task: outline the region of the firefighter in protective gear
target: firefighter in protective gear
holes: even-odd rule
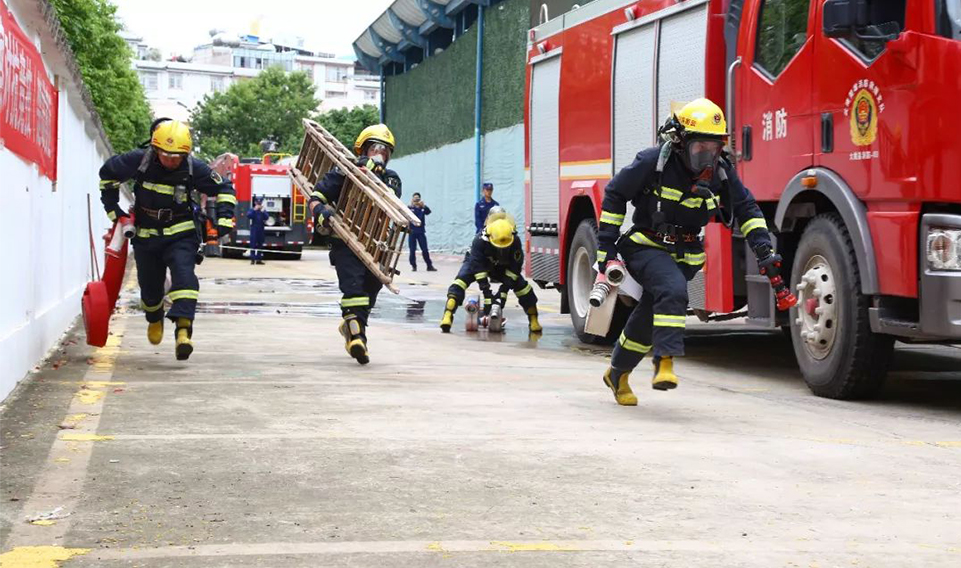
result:
[[[341,301],[342,321],[338,329],[344,338],[346,351],[361,364],[367,364],[369,360],[366,331],[370,312],[374,305],[382,285],[380,281],[349,248],[344,242],[332,234],[332,243],[329,258],[336,270],[339,287],[343,295]],[[364,129],[356,139],[354,150],[357,155],[357,164],[374,172],[400,198],[402,193],[401,180],[397,173],[386,167],[395,146],[394,136],[385,124],[377,124]],[[315,227],[324,226],[334,211],[345,181],[345,174],[336,166],[328,172],[315,187],[308,204],[315,220]]]
[[[714,217],[734,216],[744,236],[754,250],[771,250],[771,241],[764,216],[750,193],[737,177],[736,170],[722,152],[727,139],[725,116],[717,105],[706,99],[698,99],[685,105],[661,127],[662,144],[639,152],[632,163],[618,172],[606,186],[598,232],[599,248],[597,252],[598,270],[604,272],[607,262],[620,255],[632,277],[643,287],[643,295],[629,318],[612,354],[611,364],[604,375],[604,382],[613,391],[617,404],[633,406],[638,402],[628,383],[628,376],[648,352],[652,352],[654,365],[653,389],[671,390],[679,384],[673,368],[674,358],[684,354],[683,338],[688,300],[687,284],[703,266],[706,257],[700,235],[701,229]],[[628,201],[635,207],[631,229],[621,237],[621,230]]]
[[[133,186],[136,233],[132,239],[142,306],[148,322],[148,340],[155,345],[162,341],[164,315],[176,325],[176,356],[179,361],[188,359],[193,350],[192,339],[193,323],[199,291],[199,282],[195,274],[195,265],[201,258],[198,251],[203,239],[203,219],[200,203],[200,193],[216,199],[216,225],[219,236],[227,235],[233,229],[236,201],[234,188],[202,161],[191,156],[192,140],[189,128],[181,122],[163,118],[153,122],[150,140],[140,148],[108,159],[100,170],[101,200],[109,218],[113,221],[130,215],[119,206],[119,189],[122,182],[132,181]],[[164,311],[164,288],[168,268],[171,276],[172,286],[167,296],[172,303],[169,313]]]
[[[463,264],[456,278],[448,290],[448,296],[440,325],[443,333],[449,333],[457,307],[463,303],[467,288],[476,280],[484,296],[484,315],[490,314],[493,301],[506,302],[506,291],[503,287],[496,300],[492,297],[490,281],[500,282],[513,290],[528,316],[530,333],[539,333],[543,330],[538,320],[537,299],[532,287],[521,274],[524,260],[523,245],[517,236],[515,223],[508,213],[501,209],[490,213],[483,231],[474,238],[469,255]]]

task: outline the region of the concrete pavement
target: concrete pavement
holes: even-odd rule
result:
[[[586,566],[641,564],[646,566],[951,567],[961,565],[961,401],[961,350],[945,347],[900,348],[890,384],[877,401],[854,403],[817,399],[807,392],[782,336],[728,328],[726,333],[705,335],[695,326],[688,341],[689,356],[680,363],[681,388],[668,393],[650,391],[648,361],[631,378],[641,402],[637,408],[619,408],[600,380],[609,352],[577,344],[553,291],[541,291],[546,332],[540,340],[527,337],[524,317],[512,298],[507,335],[466,334],[460,310],[453,335],[437,330],[444,292],[456,272],[460,257],[438,257],[439,273],[402,274],[400,296],[382,292],[370,329],[372,364],[362,368],[346,355],[337,331],[339,293],[325,253],[310,250],[303,261],[251,266],[246,261],[209,259],[200,267],[202,306],[195,332],[196,350],[187,364],[173,359],[172,330],[159,348],[148,344],[134,289],[125,290],[107,348],[91,350],[77,331],[1,406],[0,537],[5,567],[22,565],[28,552],[64,566]],[[30,524],[23,519],[53,512],[48,522]]]

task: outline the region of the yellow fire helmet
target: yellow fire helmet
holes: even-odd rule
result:
[[[726,121],[722,109],[713,102],[705,98],[699,98],[684,105],[675,115],[679,123],[684,127],[685,133],[690,134],[698,134],[712,136],[727,136],[727,130]]]
[[[179,121],[173,120],[165,120],[158,125],[154,130],[151,137],[151,145],[163,151],[170,153],[189,153],[192,148],[192,139],[190,131],[187,125]]]
[[[514,226],[507,218],[501,218],[488,223],[485,229],[485,233],[489,242],[498,248],[507,248],[514,242]]]
[[[376,124],[365,128],[358,136],[354,144],[354,151],[356,155],[360,156],[365,145],[369,142],[378,141],[388,145],[392,153],[395,147],[395,140],[393,135],[389,128],[384,124]]]

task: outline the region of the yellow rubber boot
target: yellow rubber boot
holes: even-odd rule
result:
[[[176,342],[175,351],[177,360],[187,360],[192,353],[193,347],[191,338],[192,334],[192,321],[187,318],[178,318],[176,325]]]
[[[345,338],[345,347],[349,355],[355,359],[362,365],[369,363],[369,355],[366,343],[363,337],[363,331],[361,323],[355,316],[348,316],[341,324],[339,329],[341,333]]]
[[[654,359],[655,374],[652,380],[652,388],[656,390],[669,390],[678,387],[678,379],[673,370],[673,357],[659,357]]]
[[[629,373],[617,371],[609,367],[605,373],[603,378],[604,382],[612,391],[618,404],[624,406],[636,406],[638,401],[636,396],[632,391],[629,385]]]
[[[159,345],[162,341],[163,338],[164,324],[162,320],[156,322],[148,323],[147,334],[149,342],[154,345]]]
[[[542,333],[543,329],[541,325],[538,320],[538,314],[536,306],[531,306],[527,311],[528,316],[529,320],[529,329],[531,333]]]
[[[446,301],[445,309],[440,325],[443,333],[449,333],[453,323],[454,310],[456,309],[457,305],[456,297],[448,296],[447,303]]]

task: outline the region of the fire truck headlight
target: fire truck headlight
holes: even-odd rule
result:
[[[961,230],[936,227],[930,227],[927,236],[927,263],[929,269],[940,270],[961,270]]]

